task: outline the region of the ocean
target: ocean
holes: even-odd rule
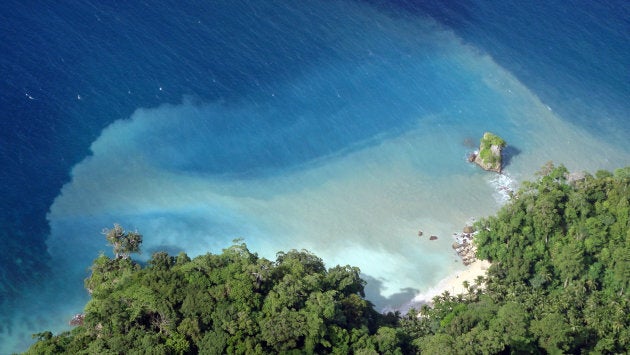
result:
[[[46,3],[10,0],[0,3],[0,163],[0,220],[3,224],[0,258],[0,354],[27,349],[33,332],[69,330],[68,320],[89,300],[82,283],[99,252],[111,253],[100,231],[117,223],[144,234],[142,261],[158,250],[195,255],[220,252],[238,238],[260,255],[274,260],[276,251],[305,248],[319,255],[329,267],[339,264],[359,266],[367,283],[367,296],[379,310],[408,309],[414,299],[463,266],[451,249],[452,235],[473,219],[493,214],[506,200],[505,188],[516,188],[549,160],[574,170],[616,169],[630,164],[630,99],[630,5],[624,1],[550,1],[533,5],[515,1],[308,1],[219,1],[201,4],[176,2],[104,4],[100,2]],[[508,159],[503,176],[482,171],[465,160],[485,131],[492,131],[508,141]]]

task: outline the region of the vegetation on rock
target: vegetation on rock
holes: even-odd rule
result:
[[[499,173],[502,171],[502,158],[501,151],[506,146],[506,142],[498,136],[489,132],[485,132],[481,140],[479,151],[474,157],[471,157],[473,161],[484,169],[484,170],[495,171]]]

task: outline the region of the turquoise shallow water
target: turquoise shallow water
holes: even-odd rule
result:
[[[608,111],[592,107],[567,118],[569,102],[546,94],[555,81],[535,80],[535,92],[518,77],[525,69],[510,71],[503,64],[505,53],[502,42],[471,41],[473,30],[441,23],[410,9],[350,2],[264,5],[257,2],[225,2],[201,10],[174,6],[111,8],[96,4],[88,8],[45,8],[31,19],[44,27],[29,34],[32,51],[44,46],[50,31],[61,29],[73,36],[55,40],[61,49],[43,59],[25,56],[34,63],[42,59],[45,67],[34,72],[39,86],[27,80],[10,84],[19,92],[22,118],[38,117],[45,123],[19,134],[31,145],[19,149],[13,134],[4,138],[3,150],[33,149],[38,173],[57,177],[58,187],[29,199],[46,206],[40,217],[49,229],[43,244],[51,261],[48,282],[25,286],[21,297],[3,299],[2,351],[25,348],[31,333],[45,329],[62,330],[88,297],[81,286],[92,259],[108,248],[99,230],[116,222],[145,234],[143,259],[156,250],[186,251],[190,256],[223,249],[235,238],[243,238],[250,248],[271,259],[280,250],[307,248],[323,258],[327,265],[350,264],[359,266],[368,282],[368,296],[380,309],[405,308],[416,295],[425,292],[451,272],[462,269],[451,249],[450,235],[474,217],[493,213],[504,202],[501,187],[517,185],[550,159],[580,170],[610,169],[629,164],[630,154],[623,142],[626,122],[618,116],[625,104],[614,99],[621,89],[612,84]],[[467,164],[466,155],[486,129],[501,135],[510,143],[510,160],[503,179]],[[418,230],[441,237],[435,241],[417,238]],[[500,5],[493,14],[483,7],[483,14],[501,17],[504,10]],[[58,170],[59,160],[68,167],[68,179]],[[8,200],[21,185],[14,183],[6,194]],[[14,58],[14,67],[34,65]],[[497,61],[483,46],[496,49]],[[17,261],[7,255],[2,261],[8,265]],[[19,166],[18,158],[2,159]]]

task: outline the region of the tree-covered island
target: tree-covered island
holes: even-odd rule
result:
[[[486,277],[466,286],[469,292],[459,295],[443,294],[434,298],[433,302],[407,314],[379,314],[363,296],[364,282],[357,267],[337,266],[326,269],[321,259],[306,251],[279,252],[275,261],[260,258],[238,242],[217,255],[207,254],[192,259],[182,252],[176,256],[156,252],[144,268],[127,256],[142,238],[117,226],[107,231],[112,237],[110,243],[122,247],[115,259],[102,254],[95,260],[86,285],[92,297],[81,315],[75,318],[76,328],[58,335],[45,331],[35,335],[39,340],[26,352],[30,354],[60,353],[71,354],[219,354],[223,353],[260,354],[290,353],[397,354],[597,353],[626,353],[630,346],[630,166],[611,172],[600,171],[595,174],[571,174],[563,167],[548,165],[541,172],[537,181],[525,183],[510,202],[494,216],[480,220],[475,226],[478,257],[492,261]]]

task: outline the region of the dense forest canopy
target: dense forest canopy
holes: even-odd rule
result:
[[[148,349],[157,354],[201,353],[206,354],[235,353],[251,354],[262,353],[320,353],[403,352],[403,330],[393,328],[394,322],[374,311],[372,304],[364,299],[364,283],[357,267],[341,266],[326,269],[321,259],[306,251],[280,252],[275,261],[264,259],[249,251],[245,244],[235,244],[218,255],[208,254],[191,259],[184,252],[175,257],[162,252],[155,253],[144,268],[127,257],[110,258],[102,254],[94,261],[91,275],[84,284],[93,297],[85,307],[84,315],[74,318],[80,324],[70,332],[53,337],[49,331],[36,335],[41,340],[30,349],[29,353],[116,354],[145,353]],[[116,226],[117,234],[127,235]]]
[[[445,294],[437,298],[433,308],[422,308],[422,318],[413,321],[415,331],[409,333],[418,348],[431,354],[446,347],[453,353],[498,353],[507,351],[521,353],[539,352],[558,353],[626,353],[630,346],[630,304],[628,296],[630,277],[630,166],[611,173],[599,170],[594,177],[588,174],[571,174],[563,166],[557,167],[549,164],[540,171],[538,181],[526,183],[496,215],[479,221],[476,227],[479,231],[475,239],[478,257],[492,261],[483,290],[471,286],[469,294],[457,297]]]
[[[118,257],[98,256],[85,285],[92,297],[82,314],[74,319],[76,328],[55,336],[49,332],[35,334],[38,340],[27,353],[72,353],[127,354],[152,352],[157,354],[274,353],[402,354],[423,352],[431,354],[528,353],[624,353],[630,346],[630,305],[628,294],[630,283],[630,167],[596,174],[571,174],[563,167],[549,164],[541,170],[537,182],[527,182],[496,215],[478,221],[476,240],[478,257],[492,262],[486,278],[480,278],[462,295],[443,294],[434,298],[433,303],[405,314],[379,314],[363,296],[364,284],[357,267],[341,266],[326,269],[321,259],[306,251],[279,252],[275,261],[260,258],[238,242],[218,255],[208,254],[191,259],[184,252],[175,257],[162,252],[154,254],[144,268],[128,255],[138,251],[142,236],[115,227],[110,242],[118,251]]]

